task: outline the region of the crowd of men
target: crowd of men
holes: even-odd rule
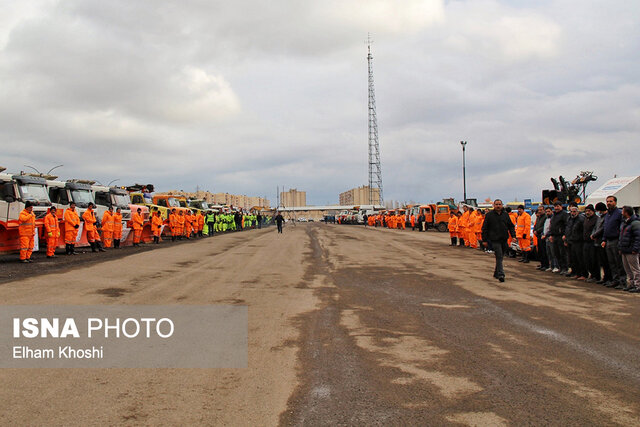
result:
[[[270,218],[264,217],[260,214],[244,214],[240,212],[226,212],[179,210],[174,209],[170,212],[166,221],[162,218],[159,210],[154,209],[151,214],[150,223],[153,243],[159,244],[165,226],[170,228],[171,241],[209,236],[228,231],[238,231],[250,228],[261,228],[263,224],[270,222]],[[64,227],[65,255],[77,255],[76,248],[81,222],[84,223],[87,239],[92,252],[105,252],[105,247],[119,249],[123,235],[122,213],[120,208],[115,209],[111,206],[105,211],[100,222],[97,217],[94,204],[90,203],[81,217],[72,201],[62,216]],[[31,258],[35,243],[36,221],[32,202],[26,201],[24,210],[20,213],[19,220],[20,261],[24,263],[32,262]],[[60,235],[59,217],[55,206],[51,206],[44,219],[44,235],[47,249],[46,254],[47,258],[54,258]],[[142,242],[142,235],[145,222],[142,211],[139,207],[131,216],[131,227],[133,234],[133,246],[137,248]]]
[[[608,196],[605,202],[586,206],[582,213],[576,203],[569,203],[568,212],[560,202],[550,206],[540,205],[532,216],[520,205],[515,212],[509,207],[504,207],[501,200],[494,201],[494,209],[487,211],[464,205],[462,211],[451,211],[448,226],[452,246],[472,248],[495,254],[496,262],[494,277],[504,282],[503,256],[515,258],[520,254],[519,262],[528,263],[534,258],[540,262],[536,269],[633,293],[640,293],[640,220],[631,207],[618,208],[616,196]],[[405,215],[396,216],[377,214],[365,218],[365,225],[405,229]],[[411,229],[423,231],[424,218],[410,216]]]
[[[587,205],[582,213],[576,203],[570,203],[567,212],[561,203],[556,203],[552,206],[538,206],[533,219],[524,210],[524,206],[519,206],[518,213],[514,215],[502,207],[502,202],[497,199],[494,203],[494,209],[485,215],[481,234],[484,247],[494,248],[496,257],[496,268],[493,275],[501,281],[505,281],[501,258],[506,254],[515,258],[515,248],[519,248],[522,252],[521,262],[529,262],[529,256],[532,252],[540,262],[536,269],[562,275],[572,278],[634,293],[640,293],[640,220],[631,206],[625,206],[621,209],[617,207],[617,200],[615,196],[608,196],[605,203],[600,202],[595,205]],[[512,245],[512,239],[517,239],[518,245]],[[532,237],[529,230],[533,222]]]

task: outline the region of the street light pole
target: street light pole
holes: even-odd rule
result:
[[[466,190],[466,149],[467,141],[460,141],[461,147],[462,145],[463,157],[463,190],[464,202],[465,204],[467,199]]]

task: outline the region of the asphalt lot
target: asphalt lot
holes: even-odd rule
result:
[[[118,254],[86,254],[48,272],[39,262],[15,268],[38,267],[36,276],[22,271],[0,278],[0,300],[5,304],[233,304],[249,306],[249,367],[245,369],[186,370],[182,369],[1,369],[0,418],[5,425],[151,424],[266,425],[640,425],[640,343],[636,318],[640,315],[640,296],[535,271],[535,263],[524,265],[509,259],[506,263],[507,280],[502,284],[492,278],[493,257],[475,250],[448,247],[448,235],[314,223],[287,226],[280,236],[274,228],[222,235],[211,239],[136,250],[124,249]]]

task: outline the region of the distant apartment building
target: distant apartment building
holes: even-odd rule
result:
[[[289,192],[280,192],[280,202],[282,206],[287,207],[293,207],[306,206],[306,191],[299,191],[296,189],[289,189]]]
[[[363,186],[348,190],[344,192],[339,194],[339,205],[379,205],[379,193],[377,188],[374,188],[373,197],[373,201],[370,201],[369,186]]]

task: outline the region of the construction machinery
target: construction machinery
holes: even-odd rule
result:
[[[558,180],[552,177],[551,180],[553,187],[553,189],[542,190],[542,202],[546,205],[551,205],[559,202],[564,205],[574,202],[580,205],[586,198],[586,188],[589,182],[596,181],[598,178],[590,171],[581,171],[571,182],[567,181],[563,176],[559,176]]]

